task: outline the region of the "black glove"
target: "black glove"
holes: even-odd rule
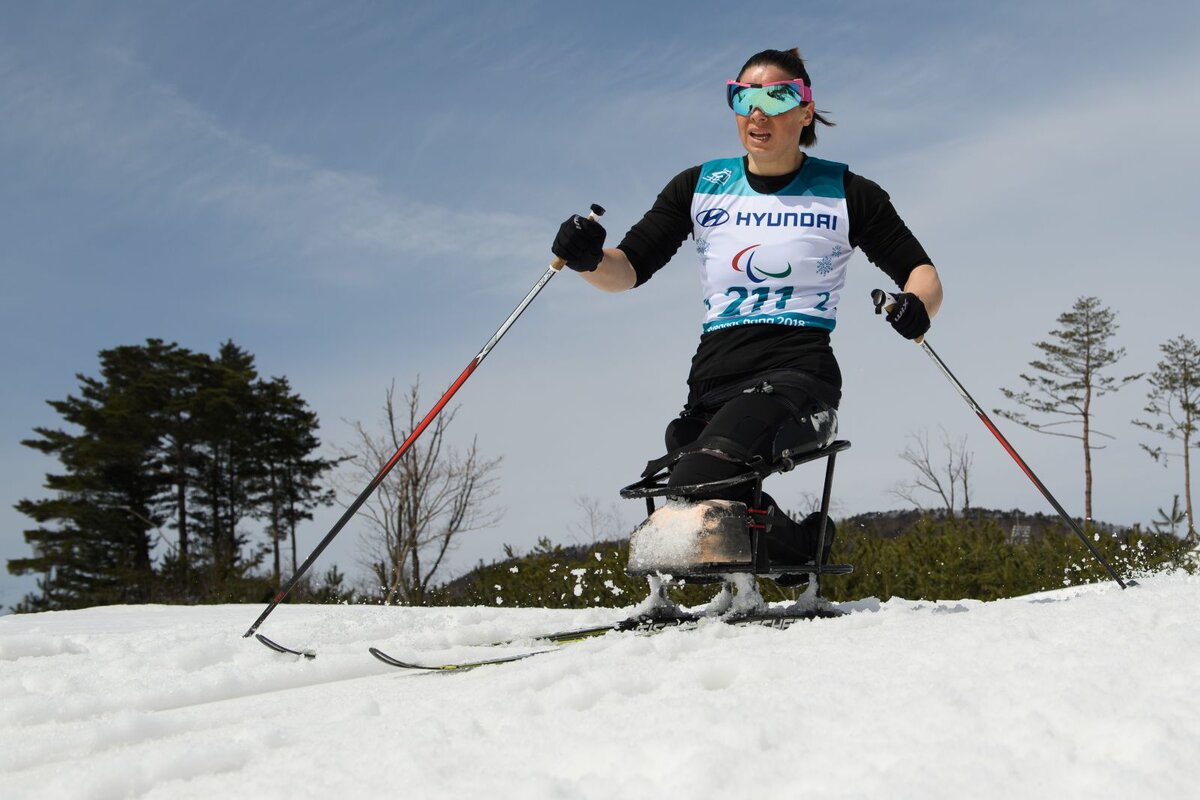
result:
[[[918,296],[912,293],[906,292],[895,296],[895,303],[892,310],[888,312],[886,319],[898,333],[908,339],[913,340],[923,336],[930,328],[930,318],[923,302]]]
[[[603,257],[602,250],[606,235],[605,229],[595,220],[579,215],[575,215],[562,223],[551,249],[554,254],[565,261],[569,268],[578,272],[590,272],[595,270]]]

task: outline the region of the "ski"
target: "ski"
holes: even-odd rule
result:
[[[296,650],[282,645],[261,634],[255,634],[255,638],[261,643],[277,653],[301,656],[307,659],[316,659],[316,653],[310,650]]]
[[[713,617],[700,614],[686,613],[668,617],[633,617],[607,625],[569,630],[537,636],[516,638],[480,645],[486,647],[494,647],[515,644],[528,641],[545,643],[554,646],[505,656],[455,662],[419,663],[401,660],[375,647],[369,648],[370,654],[385,664],[401,669],[450,672],[471,670],[480,667],[520,661],[539,655],[558,651],[562,646],[615,632],[656,633],[672,628],[692,629],[704,619],[716,619],[728,625],[764,627],[782,630],[799,621],[842,616],[843,612],[823,606],[804,612],[759,612],[727,617]]]
[[[648,618],[639,617],[610,624],[560,631],[547,634],[526,636],[484,643],[478,646],[487,647],[496,647],[518,644],[531,641],[562,645],[616,631],[629,630],[639,622],[647,622]],[[261,643],[273,651],[281,654],[299,656],[309,659],[315,659],[317,654],[311,650],[299,650],[288,647],[274,641],[259,632],[254,637]],[[380,660],[395,666],[407,666],[411,668],[421,668],[421,665],[407,665],[381,652],[372,652]],[[661,620],[660,624],[672,624],[670,620]],[[500,662],[515,659],[504,659]]]
[[[429,664],[421,664],[403,661],[392,656],[372,646],[369,651],[376,659],[393,667],[412,670],[437,671],[449,672],[470,670],[478,667],[512,662],[525,659],[548,652],[553,652],[557,647],[500,657],[470,661]]]
[[[529,635],[483,643],[482,647],[497,647],[521,644],[527,642],[545,642],[553,644],[564,645],[604,635],[609,633],[636,630],[647,630],[674,626],[699,619],[699,615],[681,614],[668,617],[656,617],[645,615],[633,617],[602,625],[578,628],[537,635]]]
[[[422,664],[403,661],[375,647],[369,647],[369,653],[382,662],[397,668],[432,671],[464,671],[483,666],[512,662],[555,651],[566,645],[605,635],[609,633],[637,629],[641,626],[657,625],[659,629],[688,622],[690,618],[652,620],[644,617],[636,617],[605,625],[565,630],[546,634],[520,637],[484,643],[478,647],[501,647],[529,642],[546,644],[551,646],[538,650],[505,656],[458,662],[446,662],[430,664]],[[646,631],[653,630],[647,626]]]

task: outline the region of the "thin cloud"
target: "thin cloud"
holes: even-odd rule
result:
[[[0,139],[6,148],[36,158],[54,181],[107,194],[109,214],[180,216],[211,214],[259,239],[263,250],[288,250],[310,266],[313,275],[341,283],[372,283],[403,265],[433,256],[453,256],[467,260],[487,260],[503,254],[529,252],[529,242],[542,240],[540,221],[510,213],[473,212],[476,225],[462,226],[462,210],[442,207],[417,197],[399,196],[369,176],[329,169],[240,135],[154,76],[125,50],[95,50],[79,64],[56,70],[22,64],[11,51],[0,65],[0,108],[7,123]]]

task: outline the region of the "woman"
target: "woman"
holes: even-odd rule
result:
[[[702,266],[706,313],[701,339],[691,367],[687,405],[666,430],[667,456],[656,463],[672,465],[668,485],[685,487],[743,474],[757,458],[769,463],[785,450],[795,453],[820,448],[833,441],[842,380],[830,343],[847,264],[856,246],[903,290],[887,319],[902,336],[913,340],[925,334],[942,301],[942,287],[935,267],[878,185],[849,171],[845,165],[808,156],[804,149],[816,143],[816,123],[831,125],[814,107],[809,76],[798,51],[765,50],[750,58],[726,90],[745,156],[707,162],[676,175],[616,248],[603,248],[605,231],[596,221],[574,215],[562,225],[551,250],[594,286],[605,291],[623,291],[642,285],[673,256],[687,235],[693,235]],[[777,563],[813,563],[817,543],[809,528],[792,523],[790,530],[777,526],[768,537],[769,557]],[[749,488],[719,495],[721,499],[748,501]],[[714,495],[681,492],[681,499],[703,499]]]

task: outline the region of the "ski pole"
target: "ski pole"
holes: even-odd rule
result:
[[[916,340],[919,345],[947,378],[987,428],[991,432],[1020,468],[1084,544],[1095,558],[1123,590],[1127,585],[1051,493],[974,399],[922,336]],[[876,289],[871,293],[876,315],[885,310],[889,311],[898,299],[895,295]],[[1137,585],[1135,581],[1129,580],[1128,585]]]
[[[567,264],[562,258],[555,258],[538,281],[433,407],[413,430],[392,456],[346,510],[282,589],[273,597],[268,605],[247,631],[243,638],[252,636],[265,619],[290,592],[320,555],[378,487],[404,454],[437,416],[554,275]],[[592,203],[589,218],[595,220],[606,212],[601,206]]]

